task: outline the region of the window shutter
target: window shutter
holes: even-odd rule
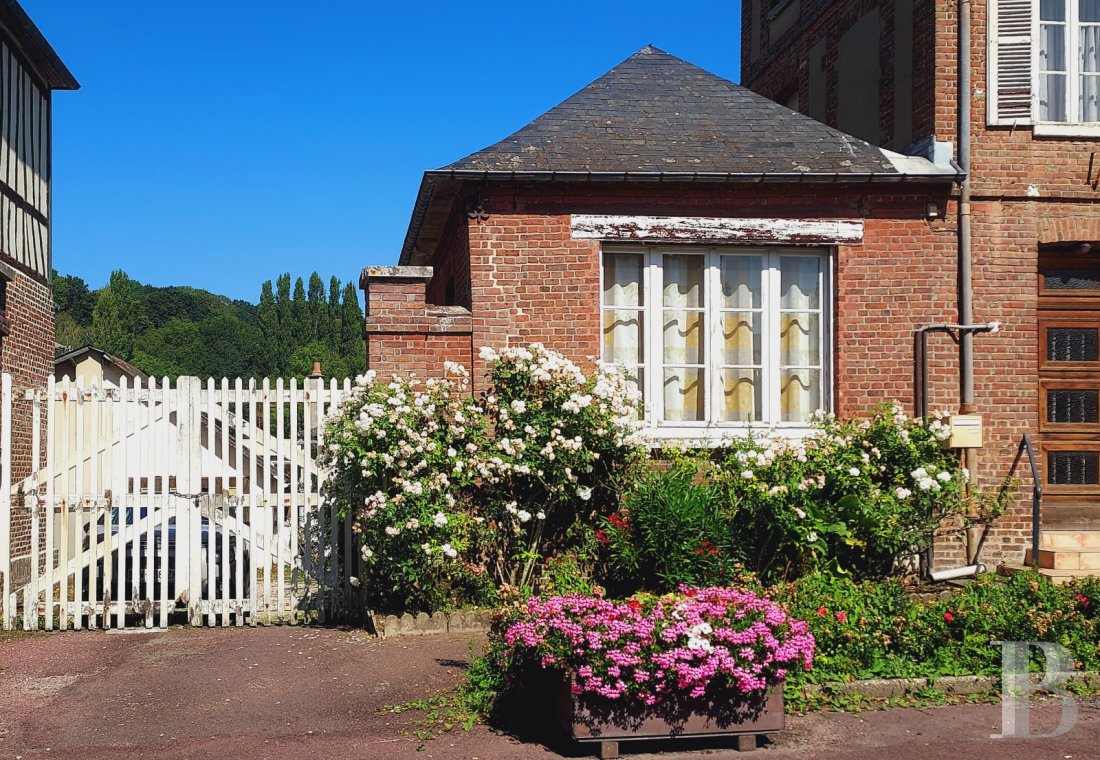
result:
[[[989,0],[988,55],[988,120],[989,125],[1013,125],[1030,123],[1032,118],[1033,60],[1033,0]]]

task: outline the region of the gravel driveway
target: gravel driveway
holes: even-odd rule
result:
[[[380,708],[433,694],[460,681],[467,652],[467,636],[375,640],[358,631],[277,627],[250,629],[173,629],[166,632],[114,634],[84,632],[0,638],[0,758],[134,758],[170,756],[180,758],[459,758],[483,760],[522,760],[585,755],[563,742],[524,743],[481,727],[445,735],[417,750],[420,742],[402,733],[405,717],[388,714]],[[825,713],[789,719],[790,728],[770,747],[751,756],[764,760],[825,757],[831,760],[913,759],[930,760],[1054,760],[1100,758],[1100,703],[1082,704],[1077,728],[1055,740],[993,741],[988,736],[1000,730],[999,705],[973,705],[922,710],[906,709],[850,715]],[[711,758],[745,757],[714,744],[693,746],[694,752],[652,752],[652,745],[623,745],[624,757]],[[1048,705],[1032,720],[1037,730],[1057,721],[1057,709]]]

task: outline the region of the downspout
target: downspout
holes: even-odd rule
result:
[[[960,186],[958,213],[958,280],[959,320],[964,326],[973,324],[972,244],[971,235],[971,100],[972,96],[971,77],[971,0],[959,0],[958,37],[957,126],[958,162],[964,173]],[[960,414],[974,413],[974,376],[973,331],[961,331],[959,337],[960,395]],[[984,530],[980,525],[966,531],[966,554],[968,563],[975,564]],[[976,451],[968,448],[963,450],[962,463],[972,475],[966,486],[968,497],[977,472]]]
[[[958,162],[964,173],[960,186],[960,198],[958,210],[958,227],[959,243],[958,258],[959,322],[964,325],[973,324],[971,225],[970,150],[971,134],[971,57],[970,42],[971,8],[970,0],[959,0],[958,49],[958,111],[957,120]],[[960,335],[960,413],[966,414],[974,412],[973,333],[965,332]]]

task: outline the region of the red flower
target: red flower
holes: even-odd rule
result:
[[[627,605],[633,612],[637,613],[641,612],[642,608],[641,604],[636,598],[632,598],[632,599],[628,601]]]
[[[601,544],[607,544],[609,539],[607,533],[603,529],[599,529],[595,531],[595,537],[597,541]]]
[[[836,619],[841,622],[847,622],[847,617],[846,612],[840,611],[835,614]]]
[[[708,553],[712,555],[717,554],[719,550],[715,547],[711,547],[708,551]]]
[[[825,616],[829,613],[825,607],[822,607],[818,609],[817,614],[820,616]]]
[[[954,616],[951,612],[947,612],[944,614],[944,618],[946,622],[950,623],[954,620]]]
[[[689,588],[684,591],[685,596],[690,597],[695,597],[696,595],[697,589],[693,588]]]
[[[703,554],[703,548],[696,548],[695,551],[696,554],[699,555]]]
[[[1075,598],[1079,604],[1083,607],[1087,607],[1092,602],[1086,595],[1078,593]]]

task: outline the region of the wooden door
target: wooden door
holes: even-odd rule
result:
[[[1084,246],[1041,252],[1038,282],[1038,346],[1040,433],[1045,491],[1049,508],[1044,519],[1044,527],[1100,527],[1100,258]]]

